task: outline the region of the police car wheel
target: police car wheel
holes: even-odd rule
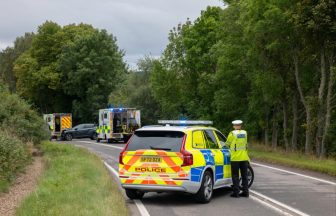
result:
[[[73,137],[72,136],[70,133],[67,133],[65,136],[65,140],[70,141],[71,141]]]
[[[250,188],[253,183],[254,179],[254,172],[251,166],[250,165],[249,163],[247,172],[248,184],[248,188]],[[240,177],[240,189],[242,189],[242,181]]]
[[[200,188],[196,195],[196,200],[201,203],[209,203],[212,197],[213,191],[213,179],[212,174],[208,171],[207,170],[204,174],[202,181],[201,187]]]
[[[144,192],[138,190],[130,189],[125,189],[126,194],[128,198],[133,199],[142,199],[144,195]]]

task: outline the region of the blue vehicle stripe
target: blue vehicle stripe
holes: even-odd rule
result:
[[[216,172],[215,180],[220,179],[222,179],[224,174],[223,173],[223,168],[225,167],[221,166],[215,166],[215,174]]]
[[[198,182],[202,181],[201,180],[201,177],[204,169],[205,167],[203,166],[201,167],[197,167],[191,168],[191,181]]]

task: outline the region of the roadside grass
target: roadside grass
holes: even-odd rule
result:
[[[117,187],[111,179],[111,177],[98,157],[84,149],[64,144],[56,144],[49,142],[44,142],[41,147],[44,153],[44,157],[46,162],[46,169],[41,179],[35,192],[28,196],[17,210],[16,214],[29,216],[40,215],[116,215],[130,215],[126,206],[125,201]]]
[[[249,152],[250,158],[260,161],[288,166],[291,167],[305,169],[319,172],[331,175],[336,177],[336,160],[330,159],[319,159],[314,156],[306,155],[302,153],[296,152],[286,152],[283,150],[278,149],[275,151],[262,145],[253,143],[255,144],[250,145]]]
[[[3,192],[8,192],[8,187],[9,189],[10,183],[8,181],[4,180],[0,180],[0,193]]]

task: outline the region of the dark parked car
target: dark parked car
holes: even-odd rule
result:
[[[97,139],[96,126],[95,124],[80,124],[70,129],[64,130],[62,133],[62,139],[67,141],[71,141],[74,138],[90,138],[93,140]]]

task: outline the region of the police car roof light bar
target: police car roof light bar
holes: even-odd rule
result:
[[[158,120],[159,125],[160,124],[173,125],[212,125],[213,123],[212,121],[204,120]]]

